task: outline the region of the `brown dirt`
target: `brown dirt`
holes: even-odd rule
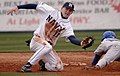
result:
[[[54,72],[57,73],[59,74],[57,75],[66,76],[120,76],[120,62],[114,62],[109,65],[106,67],[100,70],[88,70],[84,69],[85,65],[85,64],[89,65],[91,61],[93,56],[93,52],[60,52],[58,53],[61,58],[64,64],[65,63],[70,64],[67,66],[65,66],[63,71],[59,72]],[[16,72],[16,71],[21,69],[21,68],[27,61],[32,55],[34,53],[0,53],[0,72]],[[33,72],[39,72],[39,67],[37,63],[36,65],[32,67]]]

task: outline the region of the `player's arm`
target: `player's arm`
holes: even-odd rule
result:
[[[17,6],[19,10],[20,9],[36,9],[37,5],[38,4],[24,4],[26,5],[21,5]]]
[[[27,4],[23,5],[19,5],[12,8],[13,9],[8,10],[8,14],[7,12],[8,16],[10,13],[12,16],[13,13],[17,13],[19,9],[36,9],[37,5],[38,4]]]
[[[78,39],[73,35],[72,35],[68,37],[67,37],[72,44],[79,45],[80,46],[81,45],[81,41]]]

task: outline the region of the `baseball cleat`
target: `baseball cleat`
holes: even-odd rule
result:
[[[38,62],[40,66],[40,71],[47,71],[47,69],[45,67],[45,62],[42,61],[44,60],[41,60]]]
[[[32,72],[30,66],[29,65],[25,65],[21,68],[21,72]]]

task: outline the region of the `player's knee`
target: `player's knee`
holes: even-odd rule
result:
[[[49,71],[62,71],[63,69],[63,64],[52,64],[46,63],[45,68]]]
[[[101,68],[102,68],[108,65],[110,62],[105,59],[102,59],[95,65],[98,66]]]

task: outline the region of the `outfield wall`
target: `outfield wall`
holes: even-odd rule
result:
[[[30,3],[38,3],[38,1],[46,2],[49,5],[59,10],[61,9],[61,7],[65,1],[73,1],[71,2],[73,2],[75,6],[75,10],[74,14],[70,17],[70,19],[72,23],[74,30],[96,30],[113,29],[120,29],[120,0],[67,0],[63,1],[65,0],[0,0],[0,19],[1,17],[0,24],[0,32],[13,31],[33,31],[38,27],[39,21],[39,14],[34,10],[20,10],[20,12],[16,15],[10,16],[12,15],[5,15],[7,14],[7,10],[16,5],[18,5]]]

